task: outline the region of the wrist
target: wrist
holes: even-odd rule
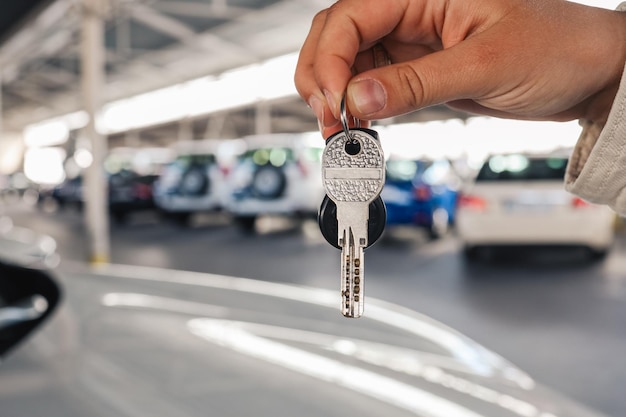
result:
[[[605,125],[614,102],[620,90],[626,90],[626,86],[624,80],[626,73],[625,65],[626,61],[626,1],[618,7],[617,12],[612,12],[613,19],[607,20],[605,25],[598,31],[606,35],[603,47],[598,49],[603,49],[608,46],[610,53],[600,57],[597,61],[608,73],[603,83],[597,91],[586,100],[581,119],[587,120],[596,124]]]
[[[580,119],[594,124],[601,125],[605,124],[618,93],[620,84],[618,79],[618,81],[595,94],[587,100],[587,104],[583,113]]]

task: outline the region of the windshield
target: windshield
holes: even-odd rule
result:
[[[432,161],[407,160],[396,159],[387,161],[386,168],[386,174],[389,181],[412,181],[418,173],[422,173],[426,169],[432,165]]]
[[[517,181],[556,180],[563,181],[568,159],[559,157],[549,158],[532,158],[522,155],[501,155],[491,157],[481,168],[476,179],[478,181]]]
[[[242,160],[251,161],[255,164],[261,166],[269,164],[276,167],[280,167],[295,160],[293,149],[280,147],[276,147],[274,148],[263,148],[250,150],[244,153],[240,158]]]
[[[211,154],[192,154],[190,155],[181,155],[176,158],[175,163],[177,165],[184,169],[188,168],[195,165],[209,165],[215,163],[216,159],[215,155]]]

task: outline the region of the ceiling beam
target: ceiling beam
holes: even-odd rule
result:
[[[210,3],[203,3],[187,1],[159,1],[153,4],[152,7],[162,12],[174,15],[190,17],[213,19],[234,19],[243,14],[249,13],[254,11],[254,9],[243,8],[228,5],[225,1],[214,1]]]
[[[47,94],[43,93],[40,89],[20,82],[20,83],[13,84],[10,88],[5,87],[10,93],[14,95],[22,98],[28,101],[36,103],[40,106],[48,108],[52,108],[50,100],[46,100]]]
[[[158,32],[163,33],[181,42],[186,42],[191,41],[196,34],[194,30],[180,21],[165,15],[149,7],[133,2],[129,10],[133,19],[145,25]]]
[[[69,85],[78,82],[78,75],[60,67],[54,67],[44,64],[32,75],[35,79],[40,81],[50,87],[60,87]]]
[[[62,37],[68,35],[60,31],[63,25],[59,26],[60,22],[70,25],[74,23],[74,16],[72,13],[72,5],[70,1],[66,0],[58,0],[54,2],[32,21],[21,30],[5,42],[0,46],[0,68],[13,67],[17,68],[19,72],[24,65],[41,54],[47,56],[51,56],[59,51],[60,44],[63,43]],[[5,74],[3,74],[5,83],[12,80],[7,80]]]

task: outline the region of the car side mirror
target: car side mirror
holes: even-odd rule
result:
[[[56,308],[61,298],[61,291],[59,286],[47,272],[4,263],[0,261],[0,360],[10,351],[43,323]]]

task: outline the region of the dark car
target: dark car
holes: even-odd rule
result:
[[[70,207],[81,209],[84,203],[83,194],[83,179],[81,175],[70,178],[67,178],[62,182],[54,187],[42,189],[39,194],[38,203],[40,207],[47,207],[52,206],[57,209],[64,209]]]
[[[124,169],[108,177],[108,188],[109,210],[114,220],[120,223],[125,222],[130,214],[135,212],[155,209],[155,204],[153,196],[153,185],[159,177],[158,175],[140,175],[132,171]]]
[[[387,226],[410,225],[425,229],[433,239],[444,235],[455,221],[456,203],[461,181],[450,162],[445,159],[430,160],[424,159],[390,159],[386,165],[386,180],[384,188],[381,194],[387,209]]]
[[[114,220],[121,223],[125,222],[130,214],[135,212],[155,209],[153,194],[153,186],[159,175],[142,175],[127,169],[122,169],[112,174],[107,174],[107,188],[109,212]],[[57,186],[47,191],[40,192],[39,199],[40,205],[44,206],[52,202],[57,207],[61,209],[72,207],[82,211],[85,200],[85,194],[83,188],[83,175],[68,179]]]

